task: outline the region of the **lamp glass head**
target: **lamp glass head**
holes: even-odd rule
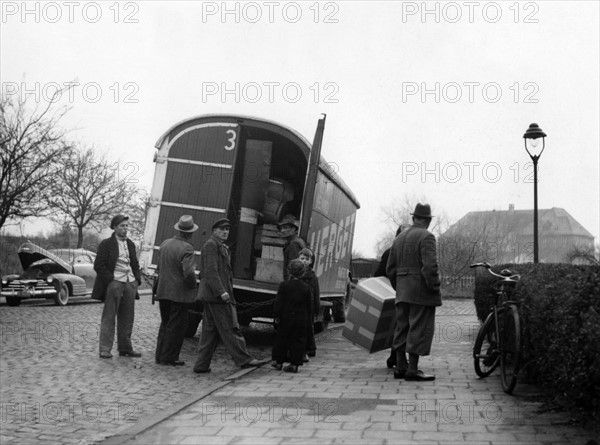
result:
[[[532,123],[527,130],[523,136],[525,143],[525,147],[531,158],[532,157],[539,157],[544,149],[545,147],[545,140],[546,134],[542,130],[536,123]]]

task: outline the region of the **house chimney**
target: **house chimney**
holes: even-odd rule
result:
[[[510,203],[509,206],[509,211],[514,211],[514,204]]]

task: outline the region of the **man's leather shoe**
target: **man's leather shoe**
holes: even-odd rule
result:
[[[198,374],[203,373],[210,373],[211,371],[210,367],[209,369],[204,370],[200,369],[194,369],[193,372]]]
[[[180,366],[184,366],[185,364],[185,362],[180,360],[175,360],[177,361],[160,361],[159,364],[161,365]]]
[[[404,378],[406,374],[406,370],[404,369],[396,369],[398,370],[394,370],[393,376],[394,374],[394,379],[402,379]]]
[[[283,363],[274,362],[270,364],[274,369],[278,370],[282,370],[283,366]]]
[[[113,357],[111,353],[101,353],[99,354],[100,358],[107,359],[111,358]]]
[[[253,367],[259,367],[269,362],[271,360],[269,359],[265,359],[257,360],[259,359],[254,359],[249,362],[241,366],[243,369]]]
[[[141,353],[133,351],[119,351],[119,356],[128,357],[135,357],[133,358],[141,357],[142,355]]]
[[[290,364],[290,365],[287,366],[283,368],[284,373],[285,372],[292,373],[298,373],[298,367],[299,366]]]
[[[409,381],[431,381],[435,380],[435,375],[431,375],[425,374],[420,370],[415,373],[413,372],[407,372],[404,376],[404,380]]]

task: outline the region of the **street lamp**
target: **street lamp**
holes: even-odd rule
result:
[[[534,174],[534,256],[534,263],[539,263],[538,231],[538,215],[537,192],[537,163],[545,147],[545,139],[546,135],[536,123],[532,123],[523,136],[526,150],[533,162]],[[542,142],[540,145],[540,137]]]

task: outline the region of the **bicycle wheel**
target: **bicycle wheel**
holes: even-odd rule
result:
[[[503,388],[506,393],[511,394],[516,386],[520,364],[521,356],[521,344],[520,321],[517,307],[514,305],[508,305],[502,316],[502,329],[500,333],[501,338],[500,347],[501,382]]]
[[[474,345],[473,352],[474,364],[475,370],[478,376],[483,378],[489,376],[498,366],[500,362],[500,356],[497,345],[497,336],[494,315],[492,312],[485,321],[479,331]]]

